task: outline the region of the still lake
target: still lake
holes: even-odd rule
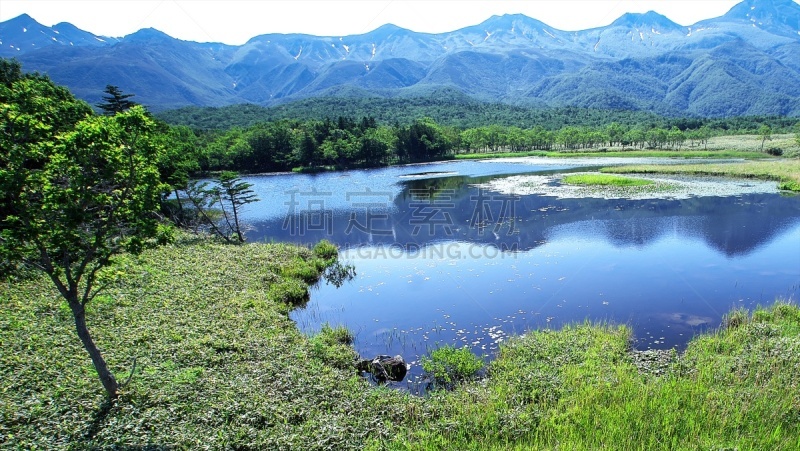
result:
[[[419,357],[442,345],[466,346],[489,359],[503,340],[527,330],[589,320],[628,324],[633,331],[636,349],[682,348],[694,335],[719,326],[724,314],[734,308],[769,304],[778,298],[797,300],[800,289],[800,196],[777,192],[775,183],[737,180],[675,179],[689,188],[680,193],[664,193],[653,196],[616,198],[566,189],[557,182],[560,174],[616,164],[687,162],[644,159],[525,159],[464,161],[307,175],[287,174],[246,177],[262,201],[247,206],[248,241],[269,240],[312,243],[325,238],[341,247],[340,261],[354,265],[358,275],[339,288],[322,283],[312,291],[310,303],[290,314],[301,329],[312,334],[324,323],[343,325],[355,333],[355,349],[364,357],[401,354],[411,365],[411,385],[420,372]]]

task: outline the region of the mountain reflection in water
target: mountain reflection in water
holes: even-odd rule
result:
[[[325,238],[341,247],[341,259],[355,265],[358,277],[338,289],[323,284],[313,291],[309,305],[292,313],[300,328],[312,333],[326,322],[345,325],[356,334],[356,349],[364,356],[401,354],[412,364],[411,377],[419,377],[418,357],[443,344],[465,345],[488,358],[509,335],[586,320],[625,323],[632,328],[637,349],[683,347],[693,335],[717,326],[729,309],[771,303],[777,298],[797,299],[800,288],[800,197],[776,193],[641,200],[588,198],[564,199],[546,195],[509,196],[475,187],[497,177],[528,172],[578,171],[586,168],[564,166],[486,165],[462,165],[458,163],[419,169],[363,171],[307,179],[251,178],[270,205],[249,213],[249,241],[270,240],[312,243]],[[426,172],[456,172],[463,175],[401,177]]]

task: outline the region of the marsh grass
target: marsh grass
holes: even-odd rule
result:
[[[762,142],[762,137],[758,135],[730,135],[710,138],[708,145],[709,149],[714,150],[753,151],[760,151]],[[794,134],[778,134],[772,135],[771,139],[764,143],[764,152],[769,148],[781,149],[784,154],[794,154],[800,151],[800,147],[794,137]]]
[[[719,150],[643,150],[616,148],[602,152],[590,150],[575,151],[521,152],[506,152],[471,154],[455,154],[455,160],[467,160],[499,158],[541,157],[558,158],[572,158],[595,157],[606,158],[611,157],[634,158],[668,158],[691,159],[760,159],[771,158],[771,156],[765,153],[751,151]]]
[[[786,157],[800,157],[800,146],[795,139],[795,134],[772,135],[772,139],[765,144],[763,153],[761,149],[761,137],[757,135],[741,135],[719,136],[710,138],[707,144],[702,146],[698,143],[687,142],[681,149],[642,149],[625,146],[608,147],[601,151],[593,149],[550,151],[506,152],[463,154],[455,154],[455,159],[511,158],[520,157],[553,157],[557,158],[572,157],[636,157],[641,158],[652,157],[721,159],[734,158],[756,159],[771,158],[770,154],[766,153],[766,149],[777,149]]]
[[[484,366],[482,359],[474,355],[468,347],[457,348],[450,345],[445,345],[432,351],[429,356],[423,356],[421,359],[421,365],[426,374],[431,378],[435,386],[449,389],[455,386],[455,384],[473,379]]]
[[[312,349],[316,357],[321,361],[333,366],[344,370],[351,369],[354,362],[358,357],[352,346],[354,339],[353,333],[343,326],[332,327],[327,323],[322,326],[321,331],[310,339]]]
[[[301,334],[286,313],[292,308],[270,289],[305,271],[286,271],[285,267],[306,264],[333,254],[284,244],[221,245],[212,241],[183,237],[174,244],[145,252],[141,257],[123,256],[111,268],[115,279],[89,316],[89,326],[113,369],[122,381],[129,377],[136,357],[137,367],[118,401],[108,405],[67,313],[59,309],[59,297],[47,280],[35,278],[2,283],[0,294],[0,447],[14,449],[172,448],[187,449],[800,449],[800,308],[784,302],[749,313],[735,310],[726,321],[728,327],[692,340],[685,353],[659,375],[640,373],[629,353],[632,332],[625,326],[583,323],[556,330],[532,331],[504,342],[482,379],[458,384],[453,391],[436,391],[421,398],[383,387],[373,387],[355,373],[351,335],[345,328],[328,326],[312,337]]]
[[[626,174],[678,174],[723,176],[778,181],[780,189],[796,191],[800,191],[800,159],[778,159],[767,161],[749,161],[734,163],[671,165],[635,165],[604,168],[600,170],[605,173]]]
[[[560,184],[579,188],[580,196],[593,197],[591,196],[631,198],[646,195],[675,193],[679,191],[679,185],[665,180],[650,180],[642,178],[623,177],[618,175],[595,173],[580,173],[562,176]]]
[[[796,305],[780,302],[769,308],[759,308],[750,315],[740,310],[729,315],[738,319],[728,327],[692,340],[684,354],[661,375],[639,373],[629,353],[630,330],[623,326],[579,324],[558,331],[542,330],[517,337],[503,345],[496,360],[489,365],[487,378],[481,383],[462,385],[452,392],[435,392],[423,410],[415,411],[407,421],[408,438],[396,438],[388,448],[425,449],[643,449],[654,450],[687,449],[797,449],[800,445],[800,381],[797,376],[800,365],[800,310]]]
[[[611,186],[620,187],[641,186],[654,185],[652,181],[648,180],[618,176],[606,174],[577,174],[564,176],[562,179],[562,183],[585,186]]]

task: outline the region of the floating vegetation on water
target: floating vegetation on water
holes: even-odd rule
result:
[[[654,181],[640,178],[624,177],[615,175],[603,174],[595,174],[575,174],[562,177],[562,183],[570,185],[591,186],[608,186],[619,187],[644,186],[653,185]]]
[[[748,194],[777,193],[776,182],[709,177],[638,175],[634,177],[626,177],[619,180],[606,180],[604,175],[586,172],[572,174],[522,175],[499,178],[476,186],[483,189],[511,195],[545,195],[564,199],[589,197],[611,199],[623,198],[636,200],[651,199],[684,199],[692,197],[715,196],[736,196]]]

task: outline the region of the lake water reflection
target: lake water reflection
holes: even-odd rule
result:
[[[324,237],[342,247],[341,259],[356,266],[357,278],[338,289],[323,283],[313,291],[309,305],[292,313],[300,328],[313,333],[325,322],[345,325],[356,334],[356,349],[365,356],[402,354],[411,363],[441,344],[466,345],[489,359],[500,343],[511,334],[587,320],[630,324],[637,349],[683,347],[693,335],[719,325],[723,314],[735,307],[772,303],[777,297],[796,299],[800,291],[800,198],[767,191],[726,197],[707,195],[678,199],[635,200],[590,198],[566,199],[548,195],[513,196],[476,187],[494,179],[528,173],[549,173],[584,170],[590,165],[612,165],[617,161],[533,160],[461,162],[304,176],[293,175],[250,177],[263,201],[248,211],[246,219],[254,226],[247,238],[312,243]],[[420,374],[418,365],[413,365],[411,376]]]

